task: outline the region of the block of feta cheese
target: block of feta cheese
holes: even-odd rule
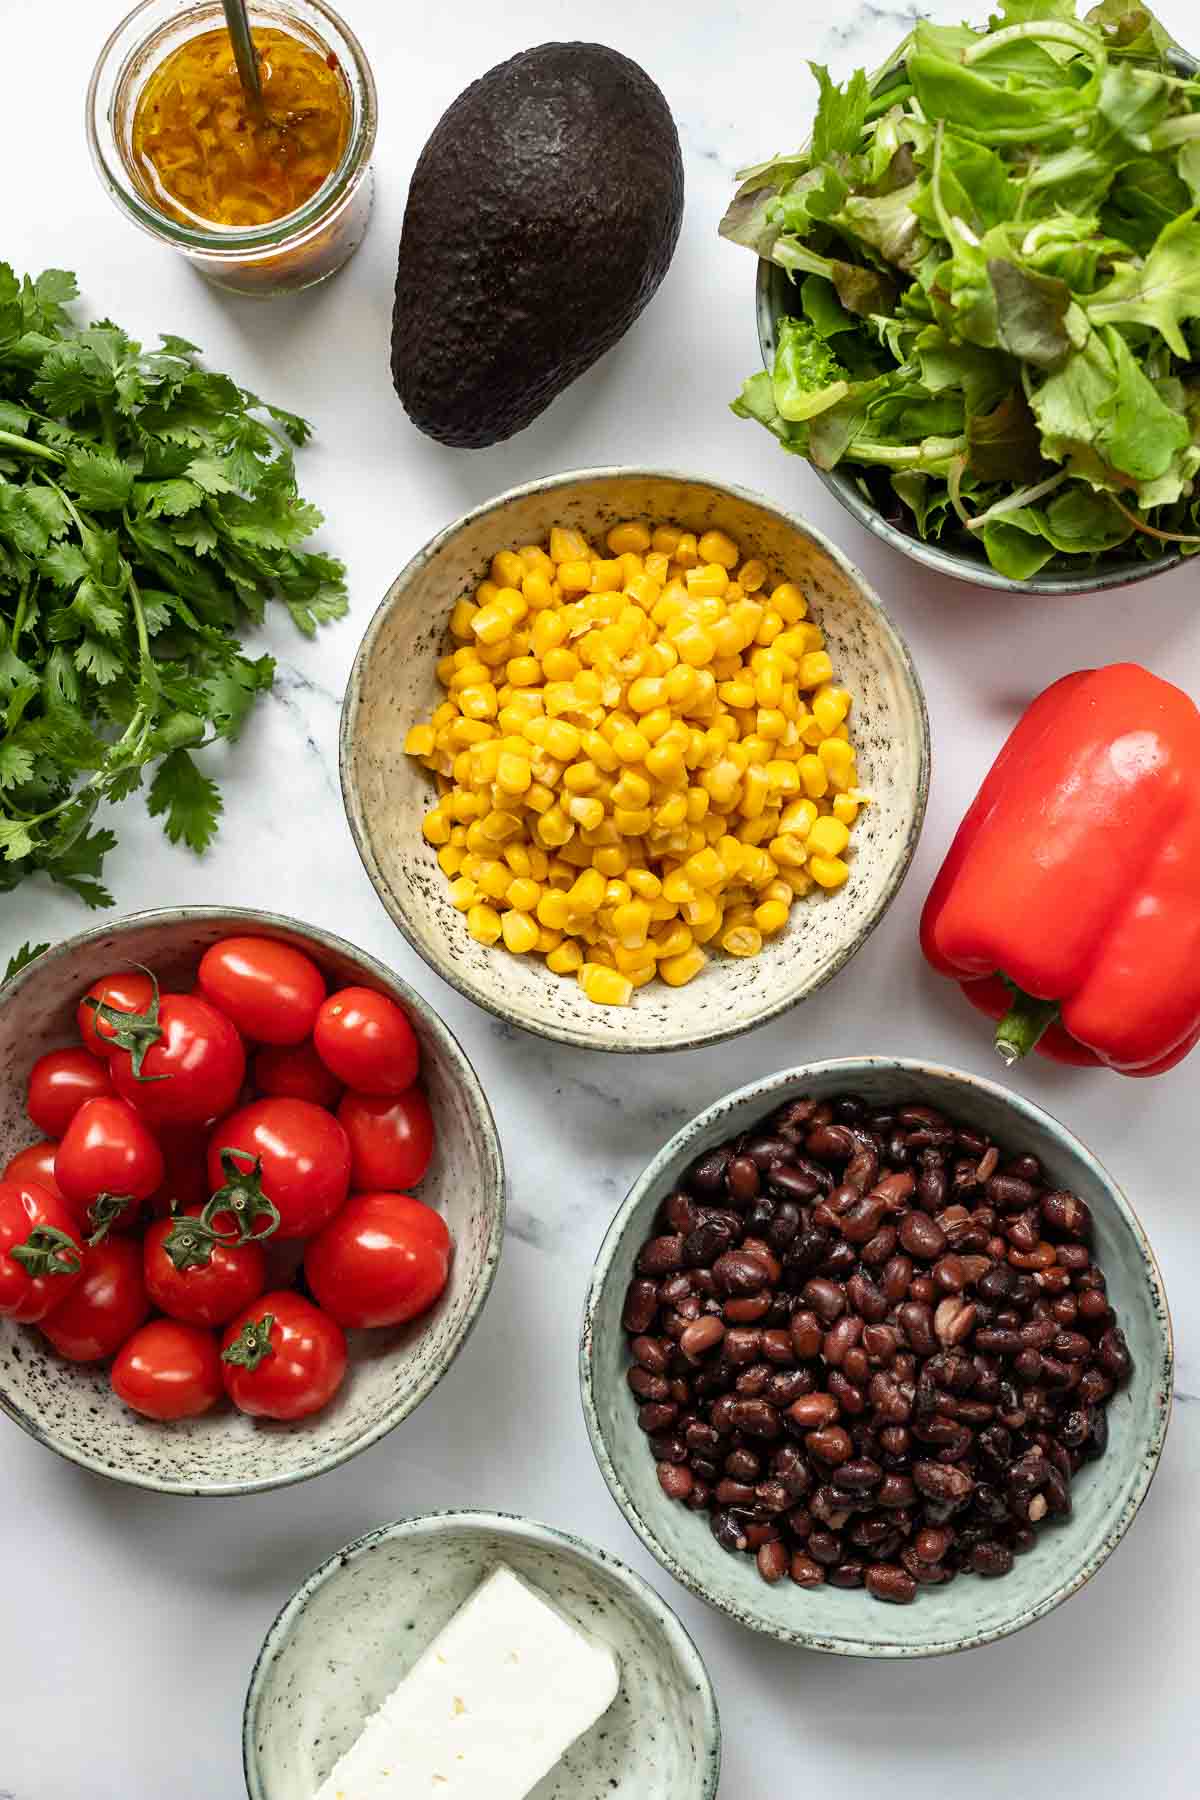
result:
[[[619,1686],[618,1663],[611,1649],[586,1634],[505,1565],[500,1565],[467,1600],[374,1715],[319,1789],[316,1800],[465,1800],[523,1800],[566,1751],[611,1705]]]

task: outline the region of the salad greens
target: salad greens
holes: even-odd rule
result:
[[[850,463],[873,504],[924,538],[984,554],[1002,574],[1026,580],[1055,558],[1098,558],[1122,545],[1150,556],[1200,549],[1200,86],[1171,56],[1171,38],[1138,0],[1105,0],[1079,23],[1072,0],[1007,0],[985,30],[919,23],[885,73],[872,83],[861,69],[840,89],[814,64],[820,99],[809,148],[745,172],[720,231],[783,269],[791,281],[791,315],[778,320],[774,368],[747,381],[733,411],[763,423],[786,447],[826,471]]]
[[[254,702],[274,681],[272,657],[245,655],[238,628],[262,621],[268,601],[280,599],[304,634],[346,612],[343,564],[299,547],[323,520],[297,493],[290,444],[303,445],[310,432],[304,419],[264,403],[224,375],[200,368],[196,346],[172,335],[148,352],[108,320],[76,331],[63,308],[77,293],[74,275],[55,269],[22,281],[0,262],[0,891],[41,869],[92,905],[112,904],[99,876],[115,834],[92,823],[99,805],[131,795],[153,765],[146,801],[172,840],[203,851],[214,834],[222,807],[217,787],[191,754],[216,739],[235,740]]]

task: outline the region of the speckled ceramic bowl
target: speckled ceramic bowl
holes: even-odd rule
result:
[[[735,1091],[697,1116],[668,1142],[634,1185],[611,1225],[598,1257],[586,1303],[579,1367],[586,1424],[601,1471],[628,1522],[667,1570],[696,1594],[740,1622],[786,1642],[841,1655],[899,1657],[947,1654],[993,1641],[1031,1624],[1078,1591],[1114,1550],[1134,1518],[1156,1470],[1169,1419],[1173,1377],[1172,1335],[1165,1294],[1152,1250],[1125,1196],[1093,1155],[1061,1124],[1021,1095],[972,1075],[911,1060],[867,1057],[828,1061],[782,1072]],[[799,1589],[786,1580],[771,1588],[759,1578],[752,1558],[727,1554],[717,1546],[704,1517],[663,1496],[625,1378],[628,1359],[620,1319],[637,1252],[651,1230],[655,1209],[697,1155],[750,1126],[790,1097],[855,1092],[876,1105],[906,1097],[932,1105],[993,1135],[1002,1147],[1037,1154],[1057,1184],[1075,1191],[1091,1206],[1095,1223],[1095,1252],[1133,1356],[1133,1377],[1108,1405],[1110,1441],[1104,1458],[1084,1466],[1072,1485],[1073,1517],[1040,1531],[1036,1545],[1000,1580],[963,1576],[944,1587],[924,1587],[907,1608],[878,1604],[861,1590]]]
[[[23,1113],[27,1075],[38,1054],[72,1040],[77,998],[98,976],[134,961],[153,968],[165,985],[190,979],[205,948],[232,932],[267,935],[298,946],[318,962],[332,985],[358,983],[388,994],[404,1007],[421,1044],[422,1076],[437,1127],[437,1149],[419,1195],[444,1213],[457,1248],[447,1289],[430,1314],[406,1327],[349,1334],[351,1367],[337,1398],[319,1415],[293,1425],[262,1422],[224,1408],[202,1418],[167,1425],[149,1422],[126,1409],[111,1391],[106,1365],[83,1367],[63,1361],[36,1329],[0,1319],[0,1409],[39,1441],[90,1470],[133,1485],[184,1494],[239,1494],[281,1486],[321,1473],[371,1445],[399,1423],[431,1392],[464,1343],[490,1291],[501,1248],[505,1206],[501,1152],[493,1118],[473,1070],[454,1036],[422,997],[377,961],[336,936],[273,914],[242,909],[197,907],[136,914],[81,934],[54,947],[0,990],[0,1166],[38,1135]]]
[[[750,493],[667,472],[608,469],[562,474],[501,495],[443,530],[401,572],[369,625],[351,674],[342,716],[341,771],[344,799],[356,844],[377,894],[408,941],[442,977],[473,1001],[523,1029],[584,1048],[631,1052],[686,1049],[732,1037],[777,1016],[818,989],[859,949],[893,900],[908,868],[924,817],[929,771],[929,730],[922,690],[906,646],[862,576],[819,533]],[[851,880],[833,895],[813,894],[797,905],[785,933],[753,960],[715,954],[698,978],[681,990],[656,982],[637,992],[629,1008],[598,1007],[587,1001],[576,982],[553,976],[537,958],[519,958],[474,942],[451,903],[446,882],[420,824],[435,795],[430,776],[402,750],[406,733],[443,699],[435,674],[450,608],[485,576],[495,550],[545,540],[554,522],[576,526],[595,540],[621,517],[727,530],[744,549],[805,588],[840,677],[856,696],[851,725],[859,753],[860,782],[874,798],[854,829]]]
[[[714,1800],[721,1759],[720,1725],[712,1686],[696,1648],[675,1615],[639,1576],[614,1557],[550,1527],[504,1514],[452,1511],[405,1519],[371,1532],[335,1555],[314,1572],[280,1613],[263,1646],[249,1686],[243,1728],[244,1767],[250,1800],[309,1800],[373,1713],[461,1605],[496,1565],[504,1562],[586,1630],[610,1645],[621,1663],[621,1684],[612,1706],[538,1785],[529,1800]]]

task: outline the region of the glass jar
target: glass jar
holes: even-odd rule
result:
[[[225,27],[221,0],[142,0],[113,31],[100,54],[87,93],[88,141],[99,176],[118,207],[145,231],[184,254],[205,277],[222,288],[256,297],[294,292],[326,279],[347,261],[364,237],[372,203],[371,157],[378,120],[374,79],[360,43],[325,0],[251,0],[248,11],[252,28],[275,27],[337,56],[348,86],[352,111],[346,146],[340,162],[316,193],[296,210],[267,224],[237,227],[191,225],[171,217],[157,205],[132,157],[132,129],[138,101],[152,72],[185,41],[202,32]]]

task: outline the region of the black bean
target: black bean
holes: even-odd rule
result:
[[[726,1170],[731,1158],[731,1152],[728,1147],[721,1147],[704,1154],[690,1167],[686,1180],[691,1192],[701,1200],[718,1198],[724,1191]]]
[[[1131,1371],[1132,1363],[1124,1334],[1118,1326],[1109,1326],[1102,1335],[1098,1347],[1099,1362],[1107,1375],[1118,1384],[1127,1379]]]
[[[917,1584],[913,1577],[896,1564],[882,1563],[869,1566],[865,1574],[865,1583],[867,1590],[874,1599],[895,1604],[910,1604],[915,1597]]]

